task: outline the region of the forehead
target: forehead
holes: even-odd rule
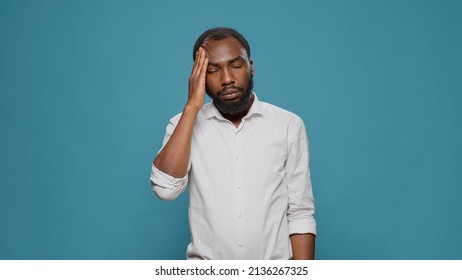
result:
[[[244,59],[248,59],[245,49],[242,45],[237,39],[233,37],[229,37],[221,40],[213,40],[207,41],[201,46],[206,50],[210,62],[217,63],[224,62],[233,59],[237,57],[241,57]]]

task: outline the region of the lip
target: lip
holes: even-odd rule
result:
[[[235,99],[240,96],[240,90],[238,89],[232,88],[234,89],[230,89],[222,93],[221,97],[226,100],[231,100]]]

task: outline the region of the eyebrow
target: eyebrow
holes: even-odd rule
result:
[[[244,59],[240,56],[233,58],[225,62],[229,63],[227,64],[232,64],[234,62],[239,60],[243,60]],[[208,65],[211,66],[219,67],[220,65],[220,63],[217,63],[209,62]]]

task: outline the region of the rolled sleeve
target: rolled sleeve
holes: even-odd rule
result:
[[[191,160],[188,167],[188,171],[183,178],[176,178],[160,170],[152,164],[151,176],[150,177],[151,186],[156,194],[160,199],[169,201],[174,199],[178,197],[184,190],[186,186],[188,179],[188,173],[191,166]],[[164,137],[163,143],[163,147],[159,151],[159,152],[163,149],[170,138],[181,116],[181,113],[170,119],[170,121],[166,128],[166,133]]]
[[[161,199],[169,201],[174,199],[180,195],[184,190],[186,186],[188,179],[188,173],[182,178],[175,178],[163,172],[157,168],[153,164],[150,179],[151,185],[156,195]]]
[[[289,234],[304,233],[308,233],[317,234],[316,227],[316,222],[314,218],[315,204],[312,189],[309,166],[309,158],[308,139],[306,133],[305,127],[302,120],[299,119],[289,137],[288,157],[286,165],[288,184],[288,220]]]

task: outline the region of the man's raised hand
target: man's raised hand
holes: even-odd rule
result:
[[[199,111],[202,107],[204,103],[204,99],[206,80],[206,73],[208,64],[208,60],[206,51],[201,47],[196,53],[196,57],[189,80],[188,104],[192,105]]]

